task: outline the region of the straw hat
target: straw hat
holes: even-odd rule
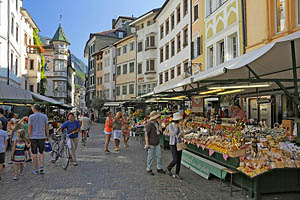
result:
[[[178,112],[176,113],[174,113],[173,116],[173,121],[177,121],[182,119],[183,118],[181,114]]]
[[[149,116],[150,118],[150,120],[154,120],[160,117],[162,115],[160,113],[156,111],[152,111]]]

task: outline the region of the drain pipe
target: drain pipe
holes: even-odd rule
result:
[[[247,53],[246,52],[247,40],[247,34],[246,19],[247,19],[246,16],[246,0],[241,0],[242,12],[242,21],[243,37],[243,54]]]

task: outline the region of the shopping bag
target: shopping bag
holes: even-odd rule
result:
[[[67,138],[67,144],[69,149],[71,149],[71,142],[70,138]]]
[[[52,152],[52,146],[50,142],[49,141],[45,141],[45,152],[49,152],[48,153]]]
[[[178,143],[177,144],[177,151],[181,151],[185,149],[186,148],[186,144],[185,146],[184,142],[180,142]]]

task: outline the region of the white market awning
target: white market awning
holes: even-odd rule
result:
[[[296,32],[274,42],[252,51],[213,68],[211,68],[185,79],[179,82],[165,87],[155,88],[154,93],[156,94],[166,92],[183,91],[187,91],[192,89],[214,84],[224,84],[227,82],[248,82],[246,81],[261,82],[271,81],[275,84],[272,84],[271,89],[281,89],[278,85],[274,83],[277,80],[282,83],[283,87],[290,88],[294,86],[293,79],[292,47],[291,46],[293,41],[295,49],[295,61],[297,69],[297,79],[300,79],[300,32]]]
[[[118,107],[122,106],[125,102],[106,102],[105,104],[104,102],[104,107]]]
[[[31,91],[32,96],[37,99],[42,101],[45,102],[55,105],[61,105],[64,103],[59,102],[52,98],[48,97],[32,92]]]

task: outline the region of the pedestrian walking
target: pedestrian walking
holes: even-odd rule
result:
[[[39,174],[37,173],[43,174],[44,172],[44,157],[45,141],[46,137],[47,139],[49,138],[49,134],[48,119],[46,115],[41,113],[41,110],[40,105],[36,104],[32,105],[32,110],[34,114],[30,115],[29,120],[28,134],[28,138],[30,138],[31,150],[33,161],[33,169],[32,173],[35,174]],[[40,163],[39,172],[38,169],[38,162],[37,155],[39,151],[39,159]]]
[[[147,160],[147,166],[146,170],[148,174],[153,175],[152,166],[154,154],[156,154],[157,160],[157,172],[162,174],[166,174],[162,167],[162,160],[160,144],[160,135],[162,130],[160,118],[161,114],[159,112],[153,111],[150,114],[150,119],[146,125],[145,127],[146,131],[145,137],[146,145],[146,149],[148,153]]]
[[[71,155],[71,161],[73,162],[73,166],[77,166],[78,165],[77,162],[76,152],[79,140],[79,136],[80,128],[81,126],[79,121],[77,120],[75,120],[75,116],[74,113],[70,113],[67,115],[68,121],[64,122],[61,127],[57,129],[57,133],[58,132],[61,130],[67,129],[67,133],[66,133],[70,139],[71,143],[71,147],[70,151]]]
[[[29,118],[27,117],[23,117],[26,119],[24,119],[22,124],[21,125],[22,129],[26,130],[25,131],[25,137],[27,141],[30,141],[30,139],[28,135],[28,130],[29,126],[28,121]],[[30,146],[25,146],[25,162],[32,162],[32,157],[30,149]]]
[[[181,136],[180,121],[181,120],[183,119],[182,115],[178,112],[176,113],[174,113],[173,116],[172,123],[168,125],[167,130],[169,131],[170,137],[170,143],[169,141],[170,148],[172,155],[173,160],[171,161],[166,169],[167,174],[171,176],[173,175],[172,173],[172,169],[176,164],[176,169],[175,174],[173,177],[178,179],[182,179],[179,174],[180,172],[181,162],[182,154],[182,150],[177,149],[177,144],[181,142]]]
[[[0,120],[2,123],[2,128],[3,126],[2,130],[7,131],[7,127],[8,121],[7,117],[4,116],[4,111],[1,107],[0,110]]]
[[[25,147],[28,146],[29,146],[29,144],[26,140],[25,135],[25,130],[23,129],[19,129],[16,134],[17,135],[17,139],[14,142],[12,146],[11,156],[11,160],[13,160],[14,164],[14,180],[18,180],[18,173],[20,169],[20,176],[23,176],[24,165],[25,159]]]
[[[123,126],[122,114],[121,112],[117,112],[115,119],[114,117],[113,126],[113,132],[115,144],[115,151],[118,152],[119,150],[120,143],[122,132],[122,124]]]
[[[105,123],[105,132],[104,130],[105,134],[105,152],[107,153],[111,152],[108,150],[108,146],[110,141],[111,136],[113,129],[112,131],[113,125],[113,120],[112,113],[110,112],[108,112],[107,117]]]
[[[123,115],[122,133],[123,137],[124,145],[127,149],[128,145],[129,147],[128,143],[130,136],[130,132],[129,125],[128,116],[125,112]]]
[[[81,129],[81,133],[84,132],[86,132],[88,138],[89,136],[90,126],[92,125],[92,121],[87,117],[87,113],[84,113],[84,116],[81,118],[80,119]],[[82,138],[81,136],[82,142],[84,138],[85,137],[81,134]]]
[[[2,171],[4,166],[5,160],[5,154],[8,144],[8,135],[6,131],[2,130],[3,129],[3,125],[1,120],[0,122],[0,182],[2,182],[2,177],[1,179]]]

